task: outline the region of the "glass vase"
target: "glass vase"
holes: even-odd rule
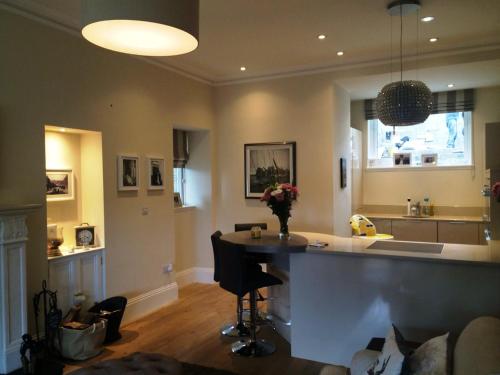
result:
[[[280,229],[279,238],[282,239],[289,239],[290,237],[288,227],[288,222],[289,216],[287,215],[285,216],[279,216],[280,225]]]

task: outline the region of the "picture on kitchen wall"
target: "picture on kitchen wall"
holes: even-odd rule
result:
[[[437,164],[438,155],[437,153],[433,153],[431,154],[422,154],[421,157],[421,162],[422,166],[436,166]]]
[[[165,187],[164,177],[165,175],[165,160],[162,158],[157,158],[151,157],[147,159],[148,163],[149,176],[148,189],[151,190],[163,190]]]
[[[73,186],[73,174],[72,170],[68,169],[64,169],[56,170],[50,169],[52,170],[46,170],[46,197],[47,201],[55,201],[72,200],[74,199]]]
[[[411,153],[394,153],[393,156],[393,162],[394,166],[411,166]]]
[[[183,206],[182,199],[180,193],[176,192],[174,192],[174,207],[181,207]]]
[[[139,157],[135,155],[118,155],[118,191],[124,191],[139,190]]]
[[[270,185],[274,183],[288,183],[296,185],[296,142],[283,142],[279,143],[270,143],[244,144],[245,182],[245,198],[250,199],[257,199],[261,197],[265,189]]]

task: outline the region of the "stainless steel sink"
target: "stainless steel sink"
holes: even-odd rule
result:
[[[444,244],[438,243],[409,242],[407,241],[397,241],[379,240],[370,245],[367,249],[374,250],[402,251],[409,252],[415,252],[430,253],[439,254],[443,251]]]

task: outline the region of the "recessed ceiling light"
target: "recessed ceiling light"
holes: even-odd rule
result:
[[[326,35],[322,34],[321,34],[316,37],[320,40],[322,40],[326,39]]]
[[[434,43],[438,41],[438,38],[437,37],[433,37],[429,39],[429,42]]]
[[[422,17],[421,20],[423,22],[430,22],[434,20],[434,17],[432,16],[424,16],[426,17]]]
[[[246,67],[245,66],[241,66],[240,69],[240,71],[246,71]]]
[[[337,54],[337,56],[343,56],[344,54],[344,52],[342,51],[338,51]]]
[[[449,89],[450,88],[453,88],[455,85],[452,83],[451,83],[447,85]]]

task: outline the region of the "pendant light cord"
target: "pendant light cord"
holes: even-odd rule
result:
[[[400,0],[400,71],[401,69],[400,77],[401,83],[403,79],[403,28],[402,9],[402,3]]]

